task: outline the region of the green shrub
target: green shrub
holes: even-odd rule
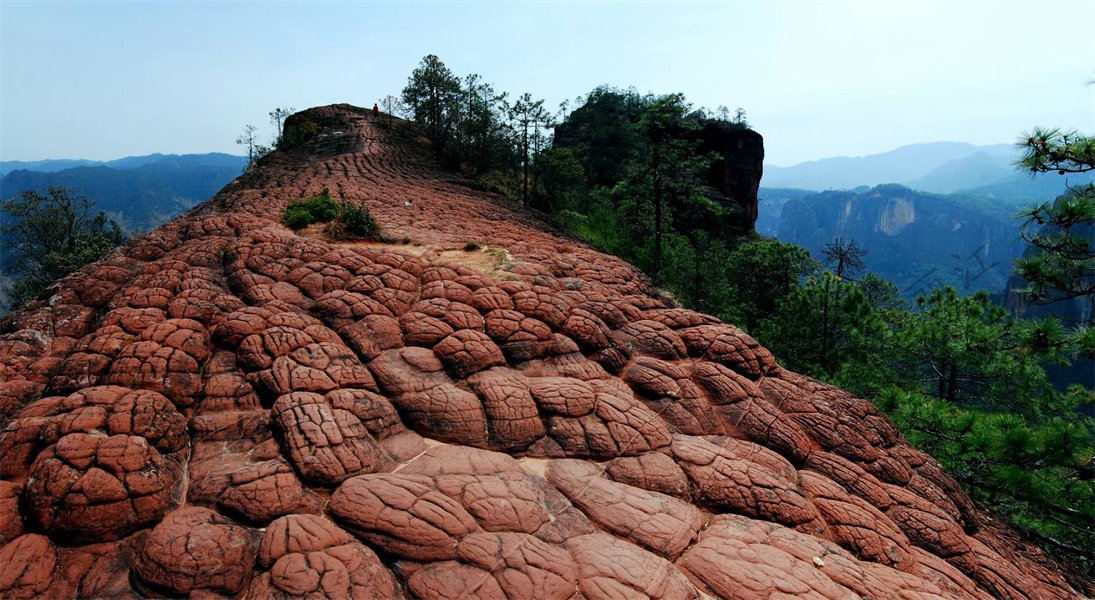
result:
[[[324,188],[319,194],[303,200],[290,202],[281,217],[282,223],[293,229],[299,229],[318,222],[329,222],[337,218],[340,213],[339,204],[331,198],[328,188]]]
[[[325,234],[329,239],[348,240],[375,240],[381,238],[379,225],[366,206],[347,203],[338,203],[338,216],[326,227]]]
[[[480,244],[473,240],[466,242],[463,248],[466,251],[472,251],[480,249]]]
[[[375,238],[379,232],[379,227],[376,221],[364,205],[355,205],[344,203],[340,214],[339,219],[344,225],[348,234],[367,239]]]
[[[281,220],[284,225],[295,230],[305,227],[315,222],[315,220],[309,211],[299,203],[291,203],[281,215]]]
[[[337,202],[331,198],[328,188],[323,188],[320,193],[301,202],[317,222],[328,222],[336,218],[339,214],[339,206]]]

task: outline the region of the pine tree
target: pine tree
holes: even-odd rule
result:
[[[62,186],[49,186],[46,196],[34,191],[26,191],[0,204],[0,210],[8,215],[0,231],[5,237],[5,254],[3,266],[5,273],[18,278],[10,290],[13,304],[17,305],[35,298],[53,282],[100,258],[127,239],[118,224],[101,212],[94,214],[92,201],[74,190],[69,190]]]
[[[1080,316],[1080,325],[1090,328],[1095,322],[1095,184],[1089,183],[1074,187],[1051,203],[1043,203],[1023,211],[1016,216],[1023,220],[1021,236],[1033,249],[1015,262],[1015,272],[1028,283],[1023,291],[1034,304],[1049,304],[1071,299],[1083,299],[1086,309]],[[1095,171],[1095,138],[1072,131],[1036,129],[1030,133],[1023,134],[1018,145],[1024,152],[1017,166],[1034,174],[1052,172],[1063,174]],[[1077,334],[1083,345],[1085,354],[1095,357],[1095,342],[1090,332],[1082,329]]]
[[[1055,553],[1090,573],[1095,566],[1095,474],[1095,428],[1091,419],[1074,413],[1042,419],[1031,419],[1012,412],[991,412],[958,405],[915,392],[891,389],[882,393],[876,404],[892,418],[904,437],[915,446],[933,456],[963,487],[972,498],[1007,516]],[[1091,400],[1090,393],[1073,398],[1071,404]]]
[[[899,360],[903,363],[904,389],[917,390],[966,408],[988,411],[1006,411],[1032,418],[1061,413],[1061,396],[1055,393],[1045,377],[1042,363],[1060,359],[1059,346],[1065,332],[1051,323],[1031,324],[1010,317],[1005,310],[993,304],[989,295],[982,291],[960,298],[954,288],[946,287],[916,298],[917,311],[909,314],[899,328],[897,343]]]
[[[854,365],[858,370],[881,369],[879,363],[888,340],[888,329],[861,290],[852,283],[842,282],[826,270],[821,275],[808,278],[805,285],[795,289],[780,302],[774,315],[760,324],[757,334],[758,340],[765,344],[787,368],[826,380],[834,380],[846,365]],[[860,393],[861,384],[851,391]]]
[[[703,175],[711,161],[697,154],[698,144],[688,138],[688,133],[696,129],[697,121],[686,117],[692,108],[683,95],[678,93],[654,98],[642,112],[636,127],[644,144],[643,164],[638,165],[638,177],[649,187],[649,200],[653,215],[653,250],[651,276],[656,285],[660,282],[663,254],[663,236],[669,229],[673,212],[680,214],[697,205],[705,205],[713,209],[718,209],[707,198],[702,189]],[[688,235],[689,231],[677,228],[678,232]]]
[[[830,269],[839,280],[854,279],[857,274],[867,268],[866,262],[862,259],[868,254],[867,250],[859,248],[854,240],[845,241],[840,237],[836,237],[832,242],[828,243],[822,248],[823,264]]]
[[[728,299],[720,316],[752,333],[756,331],[760,322],[772,316],[780,302],[799,287],[802,280],[817,270],[818,264],[804,248],[772,239],[761,239],[743,243],[728,256],[726,263],[726,283],[728,287]]]
[[[443,152],[452,135],[457,119],[461,90],[461,82],[444,64],[437,56],[431,54],[423,58],[419,67],[413,71],[402,93],[402,100],[407,106],[415,122],[425,127],[429,139],[436,145],[439,152]]]
[[[534,100],[529,93],[525,93],[516,100],[510,109],[510,117],[514,134],[514,143],[521,169],[522,193],[522,204],[528,206],[530,196],[530,177],[533,167],[533,162],[540,148],[546,146],[541,130],[553,125],[551,113],[544,107],[544,100]]]
[[[471,174],[477,176],[482,175],[493,169],[507,166],[511,153],[509,146],[506,118],[509,108],[506,99],[507,93],[497,93],[491,85],[484,82],[480,76],[472,74],[465,77],[460,105],[458,124],[456,131],[456,156],[453,162],[469,170]]]

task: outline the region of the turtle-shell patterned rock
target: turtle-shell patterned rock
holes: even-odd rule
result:
[[[181,595],[202,591],[233,595],[243,590],[250,580],[258,543],[257,532],[235,524],[209,509],[194,507],[180,509],[169,515],[150,532],[136,558],[134,572],[140,583]]]
[[[283,123],[288,130],[313,122],[317,137],[288,151],[274,151],[202,205],[72,274],[0,322],[0,598],[190,598],[663,600],[812,598],[1077,600],[1095,596],[1093,579],[1064,569],[999,516],[984,512],[938,462],[908,444],[889,420],[867,400],[780,367],[767,349],[735,325],[674,305],[636,268],[548,227],[541,215],[447,172],[403,120],[393,125],[349,104],[302,110]],[[381,242],[334,241],[320,227],[293,231],[279,222],[286,205],[326,188],[341,202],[367,207],[386,235]]]

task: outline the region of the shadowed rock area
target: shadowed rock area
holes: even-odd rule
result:
[[[407,126],[390,132],[363,109],[338,104],[297,113],[285,126],[314,121],[320,134],[302,147],[273,154],[201,206],[57,283],[45,296],[2,321],[0,360],[0,598],[142,598],[698,599],[705,598],[1080,599],[1091,582],[1068,577],[1042,552],[975,506],[934,460],[911,447],[868,401],[778,367],[770,353],[733,325],[665,303],[635,268],[569,238],[536,216],[442,171]],[[368,206],[394,244],[331,243],[308,229],[298,235],[277,222],[285,204],[325,188],[342,200]],[[467,240],[478,240],[483,249],[463,251]]]

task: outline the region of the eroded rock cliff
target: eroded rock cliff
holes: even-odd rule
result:
[[[859,247],[869,251],[867,262],[874,273],[896,284],[906,299],[949,285],[966,294],[980,289],[995,293],[1003,289],[1013,260],[1023,251],[1018,242],[1018,226],[1007,207],[990,205],[981,201],[928,194],[888,183],[869,190],[829,191],[788,200],[784,205],[779,223],[779,238],[802,246],[819,256],[823,247],[837,238],[855,241]]]
[[[389,132],[362,110],[340,104],[305,111],[319,127],[317,138],[289,152],[276,153],[198,208],[61,281],[44,298],[5,319],[0,347],[0,597],[495,598],[1016,598],[1074,598],[1080,595],[1046,556],[979,511],[933,460],[909,446],[870,403],[779,367],[769,352],[732,325],[655,300],[647,280],[631,266],[569,239],[505,200],[473,190],[439,169],[416,141]],[[325,188],[346,201],[367,204],[396,244],[338,244],[288,230],[276,221],[287,202]],[[461,248],[474,238],[486,247],[472,253]]]

